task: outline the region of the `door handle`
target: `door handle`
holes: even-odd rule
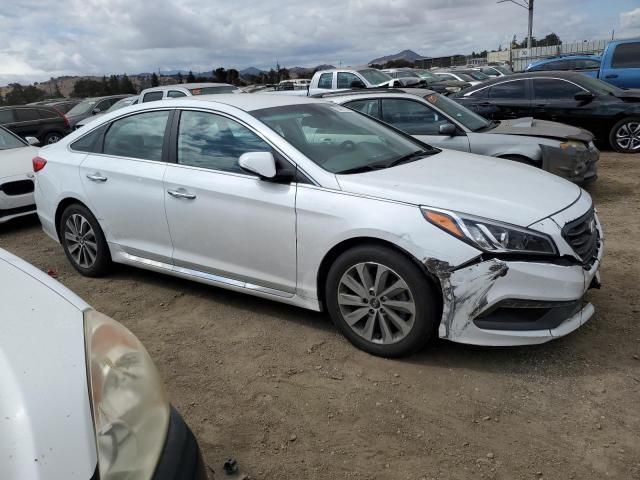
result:
[[[105,177],[99,174],[99,173],[96,173],[92,174],[87,174],[86,177],[90,180],[95,182],[99,182],[103,183],[107,181],[107,177]]]
[[[189,193],[183,190],[167,190],[167,193],[172,196],[176,198],[179,198],[192,200],[196,198],[196,194]]]
[[[616,74],[608,74],[610,75],[606,75],[605,78],[618,78],[618,75]]]

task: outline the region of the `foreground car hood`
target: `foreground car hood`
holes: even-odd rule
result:
[[[414,204],[447,209],[502,221],[525,227],[566,208],[580,196],[580,188],[566,180],[533,167],[506,160],[448,150],[442,152],[417,161],[382,170],[350,175],[336,175],[340,185],[344,191]]]
[[[564,140],[574,139],[582,141],[587,143],[593,140],[593,135],[586,130],[576,127],[556,122],[535,119],[531,116],[517,119],[500,121],[498,126],[485,132],[491,134],[498,134],[519,135],[534,136]]]
[[[84,338],[82,311],[83,302],[70,292],[33,267],[4,251],[0,250],[0,358],[0,377],[2,381],[0,399],[0,479],[91,479],[97,463],[85,365]]]
[[[37,154],[37,148],[24,146],[24,147],[6,150],[0,150],[0,178],[9,177],[19,175],[26,174],[32,171],[32,160]]]

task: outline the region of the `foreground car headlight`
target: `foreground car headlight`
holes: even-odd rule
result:
[[[154,364],[140,341],[123,326],[110,318],[92,309],[84,313],[86,353],[100,476],[100,480],[151,479],[163,449],[168,429],[170,409],[159,375]]]
[[[422,207],[421,211],[426,220],[445,231],[481,250],[495,253],[557,255],[557,250],[552,239],[545,234],[528,229],[492,220],[449,211],[430,209]]]
[[[588,148],[588,145],[583,142],[574,140],[570,140],[559,144],[562,150],[564,150],[572,147],[578,150],[584,150]]]
[[[448,86],[450,87],[445,87],[445,90],[456,93],[460,91],[461,91],[462,88],[461,87],[453,86]]]

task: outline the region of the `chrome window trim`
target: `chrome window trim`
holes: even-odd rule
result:
[[[541,79],[550,79],[564,81],[572,84],[584,91],[589,92],[585,88],[574,82],[570,80],[562,78],[550,76],[537,76],[535,77],[526,78],[510,79],[506,80],[489,85],[486,85],[480,88],[465,93],[464,97],[468,97],[475,93],[491,87],[503,84],[503,83],[519,81],[523,81]]]

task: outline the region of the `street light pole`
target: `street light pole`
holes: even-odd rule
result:
[[[532,38],[533,16],[533,6],[534,0],[523,0],[519,1],[513,0],[498,0],[497,3],[501,3],[510,2],[522,7],[528,10],[528,27],[527,48],[530,49],[532,48]]]

